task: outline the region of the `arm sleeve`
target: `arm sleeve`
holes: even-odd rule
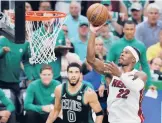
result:
[[[39,105],[35,105],[33,104],[34,98],[34,87],[31,86],[33,85],[29,85],[28,89],[27,90],[25,99],[24,104],[24,106],[25,110],[29,110],[34,111],[39,113],[42,112],[42,107]]]
[[[142,69],[147,75],[147,79],[148,77],[146,85],[149,86],[151,85],[151,75],[149,66],[147,61],[146,54],[146,48],[144,45],[144,49],[142,53],[141,54],[140,62],[142,67]]]
[[[138,92],[144,88],[144,84],[143,80],[142,80],[139,78],[138,78],[134,80],[131,78],[126,74],[122,74],[120,78],[121,80],[127,88],[133,91]]]
[[[15,110],[15,107],[11,100],[7,98],[2,90],[0,90],[0,99],[2,103],[2,104],[6,106],[7,110],[11,112]]]

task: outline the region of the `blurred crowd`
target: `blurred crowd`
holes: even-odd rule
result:
[[[154,0],[153,1],[147,0],[139,0],[117,1],[113,1],[109,0],[88,2],[87,7],[83,6],[84,1],[78,1],[80,2],[72,1],[55,1],[55,7],[48,1],[43,1],[39,2],[38,11],[51,11],[54,7],[56,11],[64,12],[67,14],[65,23],[63,25],[56,42],[56,46],[64,45],[72,48],[64,49],[57,54],[57,60],[47,64],[50,65],[52,69],[54,74],[53,79],[57,80],[61,82],[65,82],[68,80],[67,71],[67,67],[70,63],[75,62],[79,63],[83,69],[83,77],[82,79],[86,82],[91,84],[101,98],[100,101],[103,109],[106,110],[106,102],[103,98],[102,100],[103,94],[100,93],[107,89],[107,86],[101,82],[106,80],[103,76],[99,74],[90,66],[86,60],[87,48],[89,33],[89,27],[90,23],[85,15],[87,13],[82,14],[83,8],[86,10],[92,4],[97,2],[103,4],[107,9],[110,15],[110,17],[105,24],[100,30],[95,40],[95,44],[96,58],[105,61],[103,62],[112,61],[118,64],[118,58],[120,54],[120,48],[127,45],[134,46],[139,50],[141,54],[141,58],[139,63],[137,63],[136,68],[144,71],[148,76],[148,80],[147,85],[152,89],[157,89],[153,84],[156,82],[162,82],[162,1]],[[7,39],[1,35],[0,42],[0,88],[7,89],[11,89],[15,95],[20,95],[20,88],[22,89],[27,88],[28,85],[34,81],[41,78],[39,74],[43,64],[33,64],[29,63],[30,54],[28,38],[27,36],[25,44],[14,44]],[[26,2],[25,7],[26,11],[31,11],[33,10],[31,2]],[[21,112],[20,108],[15,109]],[[23,89],[23,93],[26,92]],[[43,30],[47,31],[46,29]],[[31,93],[30,91],[27,92]]]

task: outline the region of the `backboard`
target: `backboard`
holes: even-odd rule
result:
[[[0,35],[2,35],[9,39],[10,40],[16,43],[24,43],[25,41],[25,1],[10,1],[12,0],[6,1],[2,1],[0,0],[0,6],[1,4],[0,9],[1,14],[0,27]],[[14,21],[12,21],[13,24],[10,23],[10,18],[7,18],[9,17],[5,15],[9,15],[7,13],[8,10],[12,11],[12,15],[9,14],[10,17],[12,16]]]

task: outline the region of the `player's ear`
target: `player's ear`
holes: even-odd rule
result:
[[[136,60],[133,56],[132,61],[132,63],[136,63]]]

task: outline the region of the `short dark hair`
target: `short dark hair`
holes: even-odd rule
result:
[[[53,72],[52,67],[50,65],[44,64],[40,70],[40,72],[41,74],[43,70],[51,70],[53,74]]]
[[[48,11],[52,10],[52,8],[51,1],[45,0],[43,0],[39,2],[39,8],[41,4],[45,2],[46,2],[50,3],[50,7],[49,10],[45,10]]]
[[[135,26],[136,25],[132,20],[128,20],[124,22],[124,26],[127,24],[133,24]]]
[[[82,69],[81,65],[75,62],[71,63],[70,63],[67,68],[67,73],[69,70],[69,68],[74,67],[80,68],[79,69],[82,74]]]
[[[137,53],[140,60],[141,55],[139,50],[137,48],[133,47],[132,47]]]

